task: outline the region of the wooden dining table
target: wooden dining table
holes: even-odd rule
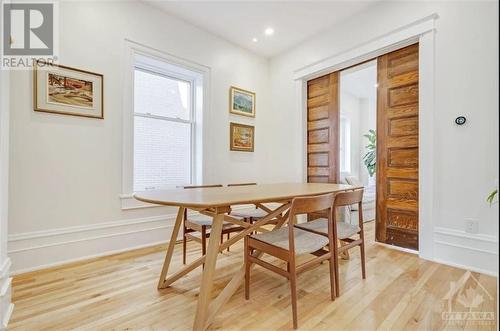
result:
[[[212,300],[212,289],[218,255],[227,248],[255,231],[264,232],[270,229],[262,227],[273,221],[274,228],[278,228],[284,225],[287,220],[292,199],[296,197],[310,196],[347,191],[358,188],[350,185],[321,183],[283,183],[246,186],[239,186],[212,188],[179,189],[136,192],[133,197],[141,201],[161,205],[178,207],[178,211],[158,283],[159,290],[165,288],[204,263],[204,267],[193,328],[197,331],[206,329],[213,321],[216,314],[238,289],[244,278],[244,265],[237,271],[229,282],[216,298]],[[168,275],[170,264],[186,208],[214,218],[212,225],[206,254],[181,269]],[[251,224],[229,214],[232,206],[253,205],[265,211],[268,215]],[[221,234],[224,222],[228,222],[244,228],[241,232],[221,243]],[[277,204],[276,209],[269,208],[265,203]],[[261,252],[254,252],[254,256],[259,256]]]

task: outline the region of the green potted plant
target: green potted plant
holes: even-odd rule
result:
[[[373,177],[373,176],[376,172],[376,131],[372,129],[370,129],[367,134],[363,135],[368,139],[369,144],[364,147],[367,149],[367,153],[364,155],[363,160],[368,172],[371,181]]]
[[[487,202],[491,205],[490,206],[494,203],[494,200],[498,193],[498,189],[494,189],[489,195],[487,198]]]

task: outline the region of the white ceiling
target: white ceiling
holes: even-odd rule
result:
[[[143,0],[151,5],[212,33],[263,56],[272,57],[296,45],[317,33],[367,8],[377,0],[351,1],[253,1],[249,2],[239,1],[173,1]],[[264,30],[268,27],[272,27],[275,31],[274,36],[264,36]],[[251,42],[254,37],[258,38],[258,42]]]
[[[341,93],[347,92],[359,98],[363,98],[374,99],[376,95],[377,71],[376,60],[375,60],[341,71],[340,84]]]

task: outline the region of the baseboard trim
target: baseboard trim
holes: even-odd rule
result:
[[[498,240],[495,236],[484,234],[473,234],[458,230],[440,227],[434,227],[434,255],[433,260],[437,262],[463,269],[479,272],[485,274],[496,276],[498,275]]]
[[[11,317],[14,309],[14,304],[10,303],[9,306],[6,311],[4,317],[3,315],[2,324],[3,329],[6,329],[10,320]]]
[[[7,257],[2,264],[2,265],[0,268],[0,281],[4,279],[4,278],[8,276],[10,268],[12,264],[11,259],[8,257]]]
[[[35,271],[37,271],[74,263],[88,260],[101,257],[122,253],[139,249],[151,247],[169,243],[166,239],[164,241],[160,241],[146,244],[123,248],[121,249],[107,251],[100,253],[71,259],[63,260],[51,263],[44,264],[18,270],[12,271],[11,274],[13,276],[19,275]]]
[[[9,254],[12,254],[27,251],[57,246],[61,246],[66,245],[87,241],[109,238],[113,237],[139,233],[164,229],[171,227],[172,226],[165,225],[156,227],[148,228],[132,231],[121,232],[108,234],[107,235],[88,237],[80,239],[65,241],[58,242],[42,245],[28,247],[17,249],[9,250]]]
[[[440,227],[435,227],[434,229],[434,233],[439,235],[443,235],[456,237],[469,239],[477,241],[481,241],[494,243],[498,243],[498,239],[494,236],[485,234],[474,234],[459,230]]]
[[[12,261],[11,275],[23,273],[93,258],[164,243],[170,240],[177,213],[142,218],[125,220],[80,226],[8,235],[8,254]],[[250,206],[237,206],[234,210],[246,209]],[[196,214],[195,211],[188,214]]]
[[[81,226],[68,227],[64,228],[59,228],[48,230],[30,232],[15,234],[10,234],[8,237],[8,242],[10,243],[18,241],[49,237],[75,233],[119,227],[131,225],[141,224],[175,218],[176,214],[166,214],[157,216],[140,218],[100,223]]]
[[[0,320],[0,330],[4,330],[7,326],[11,316],[14,306],[11,302],[11,297],[12,279],[9,274],[10,274],[10,268],[12,264],[10,258],[7,257],[3,262],[0,268]]]

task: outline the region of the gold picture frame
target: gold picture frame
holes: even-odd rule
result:
[[[230,150],[233,151],[254,152],[255,131],[255,127],[250,125],[246,125],[238,123],[230,122]]]
[[[104,112],[103,75],[96,73],[66,66],[46,63],[42,61],[35,61],[33,71],[33,111],[91,118],[104,119]]]
[[[231,85],[229,96],[229,109],[230,113],[250,117],[255,117],[256,109],[256,94],[253,92],[232,86]]]

